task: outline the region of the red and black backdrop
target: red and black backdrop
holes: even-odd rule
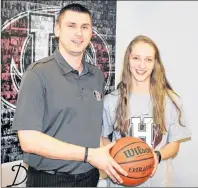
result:
[[[52,54],[57,45],[53,30],[57,14],[60,8],[72,2],[76,2],[86,6],[91,11],[93,18],[93,36],[91,42],[86,51],[86,61],[99,67],[104,73],[106,83],[105,88],[105,95],[113,90],[114,90],[115,78],[115,43],[116,21],[116,1],[37,1],[32,0],[22,1],[17,1],[3,0],[1,3],[2,12],[1,10],[1,69],[1,163],[5,163],[20,160],[22,159],[22,151],[19,144],[16,132],[12,131],[12,124],[16,107],[16,102],[22,76],[28,65],[39,59]],[[28,101],[28,95],[26,99]]]

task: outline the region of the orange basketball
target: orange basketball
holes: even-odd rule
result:
[[[140,139],[135,137],[124,137],[120,139],[116,141],[116,143],[112,148],[110,152],[111,155],[118,164],[128,173],[128,177],[121,175],[119,172],[119,174],[123,181],[123,185],[128,186],[134,186],[139,185],[145,182],[150,176],[153,170],[154,166],[154,156],[152,150],[147,143]]]

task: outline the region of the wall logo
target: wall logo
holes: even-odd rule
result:
[[[4,107],[15,110],[16,106],[16,101],[22,76],[28,65],[42,58],[52,54],[55,49],[57,45],[53,30],[57,14],[60,9],[56,8],[42,9],[31,11],[29,11],[19,14],[3,24],[2,29],[2,96],[2,102]],[[110,54],[111,54],[110,50],[106,41],[102,35],[93,26],[93,36],[91,41],[86,51],[85,60],[89,63],[93,64],[99,67],[104,73],[106,80],[106,84],[104,90],[107,91],[110,85],[112,63]]]

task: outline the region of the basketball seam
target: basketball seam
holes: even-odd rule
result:
[[[128,147],[130,145],[138,143],[145,143],[143,142],[135,142],[131,143],[125,146],[121,149],[117,151],[113,157],[114,159],[116,155],[122,150],[126,147]]]
[[[148,176],[137,177],[129,176],[125,176],[124,177],[128,178],[139,179],[146,178],[150,176],[151,175],[146,175]],[[121,173],[117,172],[119,175],[123,176],[123,175]]]
[[[134,161],[130,161],[118,163],[119,165],[124,164],[137,162],[150,159],[153,159],[155,157],[148,157],[150,158],[146,158]]]

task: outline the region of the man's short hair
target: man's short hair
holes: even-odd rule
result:
[[[64,11],[68,11],[68,10],[81,13],[85,13],[89,15],[91,17],[92,17],[91,12],[86,8],[80,4],[76,3],[72,3],[72,4],[67,5],[60,10],[57,18],[57,22],[61,21],[60,20],[60,17],[66,12]]]

